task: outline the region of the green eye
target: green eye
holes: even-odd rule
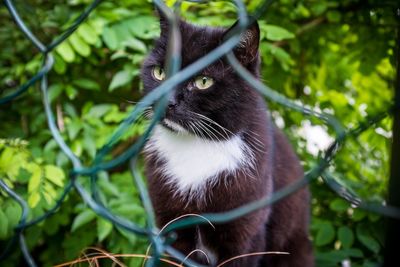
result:
[[[163,69],[159,66],[154,66],[156,67],[153,67],[152,73],[154,78],[160,81],[164,80],[165,78],[165,73]]]
[[[210,87],[214,84],[214,80],[212,78],[205,76],[200,76],[195,79],[195,86],[199,89],[201,90],[206,89]]]

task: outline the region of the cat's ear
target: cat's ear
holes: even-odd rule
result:
[[[260,31],[258,23],[255,19],[254,22],[248,26],[248,27],[245,31],[241,33],[241,37],[240,41],[237,46],[233,50],[233,51],[237,59],[245,66],[254,61],[258,56],[258,52],[260,37]],[[238,20],[234,25],[227,29],[224,35],[224,40],[228,38],[237,27],[238,25]]]
[[[159,8],[156,8],[156,13],[159,18],[161,33],[161,35],[166,35],[168,31],[169,23],[168,19],[166,17],[161,11]]]

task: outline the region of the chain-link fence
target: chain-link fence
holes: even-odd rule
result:
[[[2,252],[0,259],[4,259],[8,255],[14,244],[18,241],[28,266],[36,266],[25,242],[24,233],[25,229],[46,219],[57,211],[66,197],[72,190],[76,190],[88,206],[100,216],[108,220],[117,226],[137,235],[146,236],[152,244],[151,257],[146,261],[146,266],[154,266],[160,259],[163,253],[167,253],[189,265],[196,264],[171,246],[170,235],[173,231],[188,226],[215,222],[222,223],[234,220],[251,212],[272,204],[299,190],[318,177],[322,177],[325,182],[339,195],[358,207],[397,219],[400,219],[400,210],[397,208],[366,203],[336,180],[327,169],[349,136],[357,136],[398,109],[391,108],[373,116],[368,117],[357,126],[351,129],[345,129],[337,119],[333,116],[306,108],[287,99],[253,77],[240,65],[231,50],[239,43],[240,35],[253,20],[259,18],[267,9],[272,1],[266,0],[257,8],[257,12],[249,16],[242,1],[238,0],[233,1],[237,8],[239,23],[228,39],[210,53],[183,69],[180,68],[180,50],[175,38],[169,38],[166,66],[167,79],[157,88],[143,98],[129,115],[119,126],[97,154],[92,164],[85,166],[64,141],[56,125],[48,94],[48,73],[52,69],[54,61],[52,51],[61,43],[68,38],[101,2],[101,0],[95,0],[87,8],[66,31],[47,45],[42,43],[29,29],[16,10],[12,0],[4,0],[5,5],[18,27],[42,54],[44,59],[40,71],[27,82],[10,94],[0,99],[0,105],[14,100],[36,82],[40,82],[44,106],[49,128],[55,141],[71,162],[73,167],[69,173],[69,180],[54,207],[38,218],[27,221],[27,216],[29,209],[27,203],[0,178],[0,187],[22,207],[23,212],[13,238],[9,242],[7,248]],[[167,103],[168,96],[177,85],[187,80],[206,67],[224,56],[238,74],[255,89],[271,101],[278,103],[295,112],[299,112],[318,119],[333,129],[336,134],[336,138],[318,161],[317,165],[308,171],[304,177],[300,177],[296,182],[269,196],[227,212],[215,214],[203,214],[197,217],[186,217],[169,224],[161,233],[156,226],[151,203],[146,188],[136,168],[136,159],[150,133],[161,117]],[[100,171],[107,171],[126,162],[130,163],[131,170],[147,214],[147,227],[141,227],[137,224],[115,215],[103,205],[97,194],[97,176]],[[110,160],[105,160],[108,153],[118,142],[125,131],[135,123],[146,108],[157,102],[154,116],[144,134],[132,145],[121,154]],[[154,0],[154,3],[168,20],[170,27],[170,37],[180,35],[175,14],[160,0]],[[89,193],[78,180],[79,175],[90,177],[91,190]],[[174,6],[179,7],[180,1]],[[399,151],[400,147],[392,148]],[[208,1],[194,1],[190,2],[206,2]]]

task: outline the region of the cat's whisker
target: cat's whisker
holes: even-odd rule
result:
[[[213,131],[219,135],[225,140],[228,140],[229,136],[225,131],[224,129],[224,134],[223,134],[212,126],[214,124],[212,123],[211,122],[200,117],[199,120],[200,118],[199,122],[205,126],[205,127],[211,131]]]
[[[214,141],[214,140],[218,140],[218,137],[204,124],[201,120],[197,120],[199,121],[196,121],[198,126],[206,132],[210,138],[210,139]],[[211,136],[211,135],[214,137],[213,139]]]
[[[203,119],[217,126],[222,129],[227,136],[229,136],[229,134],[232,134],[233,136],[233,132],[230,131],[224,127],[217,123],[213,120],[203,115],[199,114],[196,115],[198,115]]]
[[[235,134],[231,131],[222,126],[213,120],[204,115],[201,114],[196,112],[190,111],[189,112],[191,113],[213,124],[214,124],[223,130],[227,135],[228,136],[229,136],[228,133],[232,135],[233,135]]]
[[[191,121],[189,121],[188,124],[190,128],[194,134],[196,136],[202,138],[204,138],[203,134],[198,129]]]
[[[124,101],[131,104],[135,104],[135,105],[139,103],[139,102],[126,99],[124,99]]]
[[[217,130],[211,125],[213,124],[209,124],[203,121],[200,121],[200,123],[204,125],[204,127],[210,131],[210,132],[214,132],[220,136],[223,140],[228,141],[229,136],[223,134]],[[219,139],[217,138],[216,138],[217,140]]]
[[[199,121],[193,121],[191,122],[195,125],[199,132],[202,132],[207,135],[209,139],[214,140],[212,136],[211,135],[212,133],[206,128],[199,123]],[[202,135],[203,138],[207,137],[203,135]],[[214,134],[214,138],[218,138],[215,136]]]

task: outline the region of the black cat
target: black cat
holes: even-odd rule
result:
[[[191,79],[179,85],[177,89],[170,98],[165,117],[155,129],[145,148],[146,162],[146,170],[150,195],[154,206],[159,228],[181,215],[195,213],[223,212],[269,195],[304,175],[298,160],[286,138],[270,121],[263,98],[244,81],[224,59],[220,59],[206,68]],[[207,256],[199,252],[194,253],[190,258],[214,266],[232,257],[248,253],[271,251],[288,252],[288,255],[249,256],[232,261],[223,266],[239,266],[243,267],[266,266],[308,267],[313,266],[312,248],[308,236],[309,210],[309,194],[307,189],[303,189],[272,206],[252,213],[226,224],[215,225],[215,229],[208,224],[178,231],[178,238],[174,245],[179,250],[186,255],[196,249],[202,250]],[[180,20],[179,26],[182,38],[182,69],[220,45],[229,30],[221,28],[198,27]],[[161,17],[161,35],[150,54],[143,64],[141,73],[146,93],[150,91],[162,83],[165,78],[164,67],[168,38],[168,23]],[[259,76],[260,59],[258,50],[259,38],[259,28],[256,22],[242,34],[240,43],[234,50],[235,55],[243,66],[255,76]]]

